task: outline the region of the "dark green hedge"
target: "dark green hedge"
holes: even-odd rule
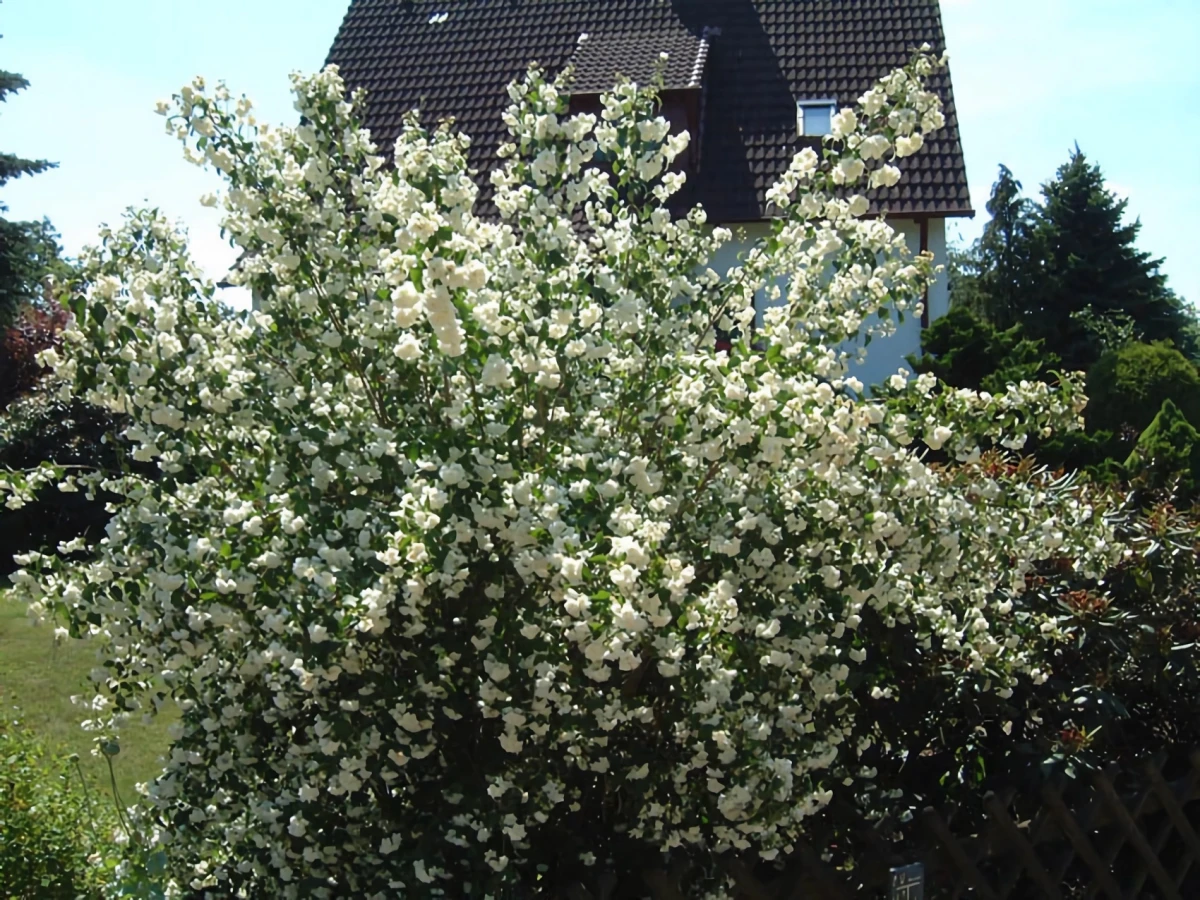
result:
[[[46,460],[65,465],[101,466],[117,469],[120,463],[116,446],[109,436],[120,428],[119,417],[77,398],[61,399],[53,382],[44,380],[34,390],[12,402],[0,416],[0,469],[31,469]],[[99,538],[109,517],[103,496],[89,500],[83,492],[63,493],[50,488],[42,491],[36,502],[19,510],[0,509],[0,579],[15,570],[11,555],[50,546],[82,535],[92,541]]]
[[[1089,431],[1141,432],[1149,426],[1167,399],[1171,400],[1193,426],[1200,426],[1200,376],[1195,365],[1170,344],[1131,343],[1120,349],[1105,353],[1088,373],[1087,388],[1090,402],[1085,413]]]

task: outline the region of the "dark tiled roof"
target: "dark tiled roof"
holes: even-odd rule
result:
[[[676,21],[663,31],[645,32],[611,32],[581,36],[577,49],[569,61],[575,68],[573,93],[601,93],[612,88],[619,74],[641,84],[649,84],[655,75],[661,53],[667,53],[667,60],[663,74],[663,88],[668,89],[700,88],[708,50],[707,36],[693,34]]]
[[[945,45],[937,0],[353,0],[329,54],[349,83],[368,90],[368,124],[381,148],[393,143],[406,113],[417,105],[428,122],[453,115],[459,128],[472,137],[472,165],[485,172],[494,165],[496,149],[508,136],[499,116],[508,102],[504,87],[536,59],[552,73],[558,71],[594,37],[596,67],[590,49],[577,59],[588,78],[605,68],[643,65],[647,47],[671,52],[670,78],[707,31],[700,171],[689,174],[689,195],[703,204],[713,222],[760,220],[766,214],[765,193],[803,141],[796,136],[796,100],[834,97],[842,105],[850,105],[884,73],[906,62],[912,49],[927,41],[939,50]],[[944,72],[930,82],[945,104],[948,125],[915,156],[903,162],[904,177],[895,188],[870,193],[875,206],[896,214],[962,215],[971,213],[965,169],[949,74]]]

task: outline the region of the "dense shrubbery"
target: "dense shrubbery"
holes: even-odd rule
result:
[[[1144,472],[1160,485],[1173,474],[1191,471],[1187,430],[1179,424],[1158,423],[1151,434],[1140,437],[1165,404],[1170,404],[1173,416],[1194,424],[1200,420],[1200,376],[1195,365],[1169,345],[1127,341],[1104,354],[1087,375],[1087,430],[1039,436],[1023,449],[1051,468],[1086,472],[1093,480],[1104,483],[1126,482]],[[1002,330],[965,307],[953,307],[949,314],[936,322],[926,331],[923,356],[909,359],[916,372],[933,374],[948,388],[995,391],[1026,380],[1055,381],[1058,358],[1038,341],[1027,339],[1020,324]],[[1190,474],[1180,485],[1190,491]],[[1177,447],[1171,443],[1177,438],[1184,442]]]
[[[1089,430],[1129,431],[1136,435],[1143,431],[1157,415],[1165,400],[1171,400],[1193,425],[1200,426],[1200,377],[1196,365],[1167,343],[1149,344],[1133,342],[1122,348],[1105,353],[1088,372],[1087,385],[1090,402],[1086,414]]]
[[[1053,378],[1050,372],[1061,360],[1063,369],[1089,369],[1087,431],[1043,437],[1026,448],[1045,464],[1070,471],[1084,471],[1095,480],[1111,483],[1129,480],[1135,473],[1125,467],[1141,433],[1170,398],[1192,424],[1200,426],[1200,379],[1190,361],[1200,357],[1196,311],[1171,291],[1156,259],[1136,246],[1141,223],[1126,221],[1127,203],[1109,189],[1099,168],[1077,150],[1042,189],[1042,202],[1023,197],[1021,184],[1004,165],[986,207],[991,217],[980,240],[967,249],[951,250],[950,285],[952,302],[961,309],[929,329],[925,357],[914,361],[920,371],[935,372],[951,386],[977,389],[986,381],[991,390],[1015,377]],[[1044,365],[1037,366],[1039,348],[1047,356]],[[1142,453],[1134,461],[1143,467],[1148,461]]]
[[[144,811],[179,887],[200,897],[579,896],[581,883],[616,885],[615,897],[730,896],[730,865],[773,865],[828,828],[839,848],[864,821],[978,793],[1027,761],[1087,764],[1089,716],[1136,710],[1149,734],[1169,721],[1139,690],[1159,691],[1163,647],[1122,644],[1105,617],[1115,607],[1140,635],[1184,626],[1192,576],[1186,556],[1142,538],[1120,498],[1050,474],[1017,452],[1081,421],[1077,385],[1005,377],[992,393],[941,389],[935,376],[890,379],[865,398],[837,349],[864,328],[887,331],[893,313],[910,312],[934,276],[929,258],[912,258],[853,188],[890,184],[942,115],[920,81],[933,63],[922,56],[836,117],[823,155],[803,150],[771,197],[784,215],[727,282],[705,267],[729,233],[707,228],[702,212],[672,222],[666,204],[683,180],[669,165],[684,145],[652,111],[653,97],[626,85],[606,100],[603,117],[564,117],[563,91],[534,73],[512,89],[510,164],[495,178],[500,224],[476,219],[462,140],[409,123],[390,169],[374,152],[334,72],[296,81],[305,125],[255,132],[248,103],[188,86],[168,122],[195,158],[227,175],[225,229],[245,250],[237,278],[255,287],[262,308],[245,316],[220,309],[168,223],[139,213],[85,257],[87,284],[62,348],[42,357],[89,400],[129,415],[125,444],[157,473],[104,481],[121,499],[108,534],[85,565],[30,553],[16,586],[33,610],[98,635],[108,670],[99,689],[116,722],[173,696],[183,711],[172,753]],[[751,321],[757,292],[790,275],[786,295],[754,338],[718,352],[715,335]],[[95,485],[104,480],[53,467],[3,482],[14,507],[50,483]],[[983,340],[983,349],[1023,372],[1040,362],[1015,332]],[[1159,575],[1102,576],[1144,563]],[[1103,672],[1116,702],[1090,694]],[[1099,756],[1137,752],[1117,738]],[[1168,646],[1171,667],[1195,659]]]
[[[39,353],[61,347],[61,333],[70,321],[70,313],[58,303],[37,296],[19,303],[11,320],[0,329],[0,469],[36,467],[44,462],[68,466],[117,468],[116,444],[104,437],[116,434],[118,418],[77,398],[59,397],[61,383],[47,378],[49,370],[39,359]],[[12,555],[82,536],[91,542],[97,539],[107,517],[103,498],[90,499],[82,493],[66,494],[50,490],[39,493],[37,504],[17,511],[0,507],[0,585],[7,585],[7,576],[16,568]],[[74,273],[58,255],[53,233],[43,228],[45,247],[53,249],[53,259],[32,258],[28,264],[44,276],[54,274],[60,287],[71,284]]]
[[[888,774],[893,785],[907,794],[893,812],[898,822],[918,809],[917,795],[937,804],[961,800],[958,821],[964,826],[985,816],[978,795],[991,788],[999,792],[1092,767],[1127,764],[1168,749],[1183,753],[1200,743],[1200,679],[1198,675],[1200,514],[1189,508],[1200,480],[1200,437],[1193,425],[1200,410],[1200,379],[1193,364],[1168,344],[1137,343],[1147,320],[1130,314],[1179,305],[1166,291],[1142,307],[1160,278],[1140,278],[1140,289],[1116,282],[1104,285],[1105,304],[1054,311],[1048,326],[1031,285],[1042,280],[1044,303],[1058,287],[1045,273],[1056,265],[1047,213],[1020,199],[1019,186],[1005,169],[988,208],[994,217],[981,244],[955,259],[953,310],[925,333],[925,356],[912,361],[917,371],[936,374],[949,389],[995,390],[1018,379],[1055,380],[1058,357],[1024,334],[1073,334],[1075,361],[1101,356],[1088,375],[1087,430],[1035,436],[1023,449],[1028,467],[1046,466],[1070,478],[1109,485],[1119,501],[1113,525],[1127,555],[1101,579],[1079,579],[1066,558],[1040,566],[1019,601],[1026,610],[1061,609],[1060,629],[1040,660],[1051,677],[1043,684],[1022,683],[1010,698],[943,690],[928,669],[911,664],[920,657],[900,650],[892,654],[909,671],[910,703],[880,712],[892,741],[911,741],[920,751]],[[1098,170],[1086,168],[1079,157],[1059,174],[1076,185],[1052,185],[1047,195],[1092,196],[1101,214],[1088,227],[1076,216],[1069,243],[1125,243],[1123,267],[1156,265],[1132,250],[1133,228],[1106,236],[1121,208],[1098,187]],[[1089,275],[1072,261],[1076,282]],[[896,641],[891,629],[873,639]],[[924,666],[937,666],[936,657],[925,657]]]
[[[0,895],[13,900],[87,900],[101,897],[101,886],[108,881],[116,853],[115,835],[117,824],[111,801],[93,795],[94,789],[85,783],[80,769],[68,757],[48,747],[9,715],[0,724]]]
[[[46,373],[47,369],[37,361],[37,353],[59,345],[61,332],[68,320],[70,314],[60,306],[44,307],[40,305],[29,304],[22,307],[11,324],[0,330],[0,413],[14,400],[31,390]]]
[[[1194,498],[1196,489],[1200,486],[1200,433],[1171,399],[1165,399],[1156,417],[1141,434],[1133,451],[1125,464],[1125,469],[1138,485],[1157,492],[1170,491],[1177,497]]]
[[[116,436],[123,425],[123,417],[73,396],[62,397],[61,383],[49,378],[9,405],[0,415],[0,468],[27,469],[46,463],[72,467],[99,468],[116,474],[126,462]],[[65,492],[49,488],[37,492],[36,501],[18,509],[0,508],[0,585],[7,582],[6,576],[17,568],[12,555],[55,546],[60,542],[82,537],[88,545],[99,539],[109,516],[104,504],[115,497],[104,492],[73,491]]]
[[[937,653],[921,653],[905,629],[887,628],[874,621],[865,623],[867,640],[886,649],[879,663],[895,666],[902,702],[873,705],[884,740],[909,749],[905,758],[867,751],[862,763],[878,767],[877,782],[896,799],[872,820],[898,842],[892,849],[905,859],[905,838],[921,841],[920,814],[930,804],[952,818],[960,835],[985,827],[988,817],[982,798],[990,791],[1006,797],[1015,792],[1014,815],[1029,818],[1042,806],[1040,787],[1069,778],[1085,778],[1090,770],[1112,767],[1132,768],[1151,756],[1172,755],[1171,764],[1187,766],[1187,754],[1200,744],[1200,616],[1200,515],[1179,511],[1161,499],[1142,509],[1144,497],[1133,497],[1118,516],[1117,534],[1129,553],[1100,580],[1077,578],[1068,559],[1047,562],[1031,575],[1019,607],[1034,614],[1057,610],[1057,633],[1038,652],[1049,678],[1040,684],[1024,680],[1008,697],[977,689],[959,690],[939,669],[956,662]],[[810,824],[812,845],[830,849],[835,861],[869,870],[892,858],[879,858],[879,845],[862,841],[862,816],[849,786],[833,785],[834,799],[825,813]]]
[[[957,388],[1002,393],[1010,386],[1025,381],[1049,380],[1059,361],[1057,356],[1043,346],[1043,342],[1026,338],[1020,325],[1015,325],[1005,330],[998,329],[964,306],[953,306],[948,314],[932,323],[922,336],[923,355],[909,360],[917,373],[932,373],[942,382]]]

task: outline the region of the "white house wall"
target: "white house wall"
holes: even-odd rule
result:
[[[910,355],[919,354],[921,349],[921,328],[919,316],[909,314],[890,337],[873,341],[869,348],[866,360],[852,369],[852,373],[867,386],[880,383],[902,367],[907,367],[906,358]],[[712,260],[711,265],[718,272],[724,274],[739,264],[738,257],[757,241],[769,233],[770,223],[759,222],[733,227],[735,236]],[[945,268],[947,261],[945,219],[935,218],[929,220],[928,245],[936,264]],[[930,290],[928,302],[931,321],[945,314],[949,306],[948,277],[943,270]],[[918,221],[905,219],[891,219],[891,225],[904,235],[910,251],[916,254],[920,248],[920,229]]]

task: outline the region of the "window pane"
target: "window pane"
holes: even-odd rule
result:
[[[804,132],[805,136],[821,136],[828,135],[831,131],[831,108],[822,106],[807,106],[803,108]]]

